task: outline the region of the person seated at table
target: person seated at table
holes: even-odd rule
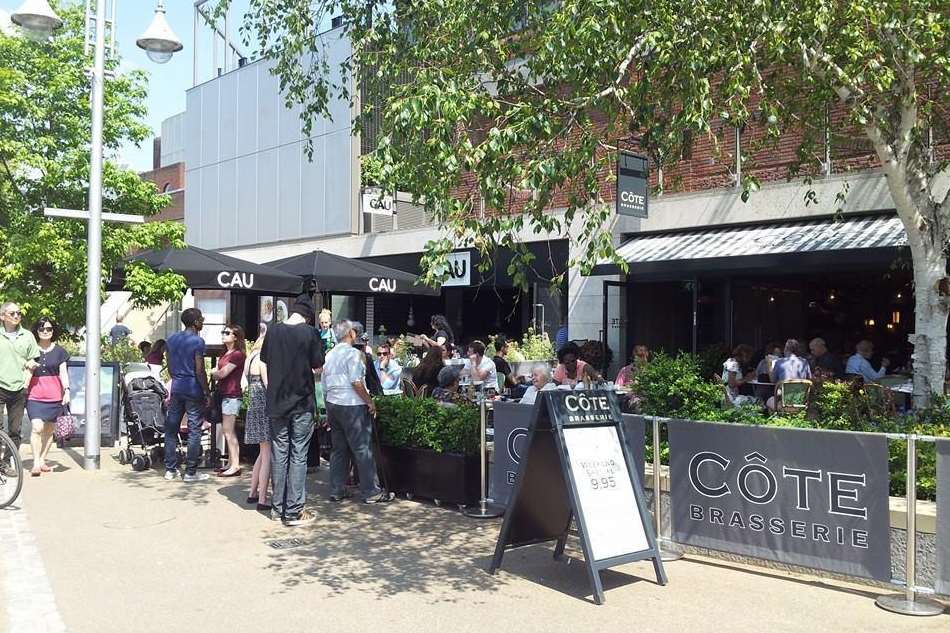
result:
[[[427,393],[432,394],[435,389],[439,386],[438,377],[441,370],[445,367],[442,348],[436,347],[429,350],[419,365],[412,370],[412,379],[413,383],[417,389],[427,386]]]
[[[826,378],[839,378],[843,376],[843,368],[840,359],[835,355],[830,352],[824,339],[819,337],[815,337],[809,343],[809,350],[811,354],[810,360],[813,374],[819,376]]]
[[[607,385],[601,374],[590,364],[586,364],[581,373],[581,378],[577,383],[574,390],[586,390],[603,388]]]
[[[467,360],[464,365],[464,369],[468,374],[474,384],[482,383],[485,388],[498,389],[497,372],[495,364],[492,360],[484,356],[485,350],[485,344],[478,340],[470,342],[467,348]]]
[[[443,367],[439,372],[438,377],[438,386],[432,391],[432,397],[442,404],[453,404],[467,403],[468,401],[458,392],[462,367],[458,365],[451,365]]]
[[[753,396],[740,395],[739,390],[742,386],[753,381],[754,373],[744,371],[744,367],[750,363],[753,353],[753,348],[746,344],[739,344],[734,349],[731,357],[724,362],[721,379],[726,388],[726,397],[731,406],[738,407],[756,402]]]
[[[849,358],[846,365],[845,373],[849,375],[854,375],[861,376],[865,382],[873,382],[885,375],[890,362],[887,357],[881,358],[881,365],[879,370],[874,370],[870,362],[874,352],[874,344],[869,340],[865,339],[858,342],[855,347],[856,353]]]
[[[399,390],[400,379],[403,370],[397,359],[393,356],[393,341],[388,339],[377,348],[377,357],[375,361],[375,365],[383,391]]]
[[[498,376],[504,376],[504,386],[507,387],[513,386],[517,383],[514,379],[512,368],[505,358],[508,351],[509,343],[505,334],[498,334],[495,339],[495,353],[492,359],[495,365]]]
[[[618,386],[622,387],[628,385],[634,381],[637,372],[649,361],[650,351],[646,345],[638,344],[633,347],[631,358],[631,362],[620,369],[614,382]]]
[[[801,343],[795,339],[788,339],[784,347],[784,356],[775,362],[770,377],[772,382],[776,384],[788,380],[810,380],[812,376],[811,368],[807,361],[799,355],[801,351]],[[776,403],[774,395],[767,399],[766,405],[768,409],[775,411]]]
[[[551,381],[550,369],[543,366],[535,366],[531,373],[531,384],[527,389],[521,399],[520,404],[532,405],[535,403],[538,393],[542,391],[554,390],[558,387]]]
[[[775,362],[783,356],[783,348],[781,344],[777,342],[769,342],[765,347],[765,355],[755,368],[755,375],[760,381],[765,382],[769,381],[772,368]]]
[[[579,359],[580,351],[579,347],[573,342],[569,342],[560,349],[557,354],[559,362],[553,373],[553,381],[559,385],[573,388],[581,378],[584,366],[588,364]]]

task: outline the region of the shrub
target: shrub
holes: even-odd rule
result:
[[[528,360],[549,360],[555,358],[555,353],[553,345],[547,333],[537,333],[534,328],[529,327],[521,342],[510,341],[508,352],[505,357],[508,362],[522,362]]]
[[[640,397],[642,414],[701,420],[717,420],[721,418],[722,387],[701,378],[699,364],[694,356],[684,352],[672,357],[660,351],[640,369],[635,380],[634,390]]]
[[[438,452],[457,453],[468,455],[477,455],[480,447],[479,436],[480,428],[479,411],[476,407],[467,405],[445,406],[430,398],[383,397],[375,398],[378,413],[377,420],[381,443],[388,446],[428,449]]]

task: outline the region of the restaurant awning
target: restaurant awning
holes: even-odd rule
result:
[[[434,296],[439,294],[439,290],[424,285],[416,284],[417,276],[411,273],[357,259],[349,258],[322,251],[317,250],[270,262],[267,265],[313,282],[316,292],[327,292],[361,294],[405,294]]]
[[[843,265],[892,260],[899,248],[908,245],[901,219],[891,214],[791,221],[771,224],[749,225],[700,229],[633,236],[618,249],[620,256],[628,263],[630,276],[655,275],[674,271],[695,273],[724,270],[767,268],[805,262],[813,266]],[[619,274],[619,266],[605,262],[597,265],[592,275]]]
[[[222,289],[264,294],[296,295],[303,291],[303,279],[299,276],[282,271],[269,266],[250,262],[213,251],[190,246],[180,249],[169,248],[149,251],[130,257],[127,261],[144,263],[154,270],[159,272],[172,271],[184,276],[190,289]],[[108,290],[122,290],[124,286],[124,273],[119,269],[108,286]]]

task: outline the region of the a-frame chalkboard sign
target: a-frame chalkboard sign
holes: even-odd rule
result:
[[[634,470],[634,461],[628,450],[616,394],[603,390],[575,391],[555,390],[540,393],[535,406],[535,413],[529,429],[528,447],[521,461],[514,490],[506,511],[489,572],[493,574],[500,566],[506,549],[556,540],[554,555],[556,559],[562,555],[572,518],[575,518],[596,604],[602,604],[605,599],[599,571],[638,560],[652,559],[658,583],[665,586],[667,580],[639,479]]]

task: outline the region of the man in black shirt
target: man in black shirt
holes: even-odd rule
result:
[[[512,369],[504,357],[508,350],[508,344],[507,337],[503,334],[498,334],[495,339],[495,354],[492,360],[495,364],[496,370],[499,375],[504,375],[504,386],[509,387],[515,385]]]
[[[307,459],[310,441],[314,430],[315,395],[313,370],[323,366],[324,358],[323,342],[318,333],[311,325],[315,315],[314,305],[308,297],[301,295],[296,301],[287,320],[269,328],[259,357],[266,370],[266,413],[271,420],[273,461],[272,466],[273,497],[271,516],[273,520],[281,519],[286,526],[297,526],[312,522],[316,517],[309,511],[305,510]]]

